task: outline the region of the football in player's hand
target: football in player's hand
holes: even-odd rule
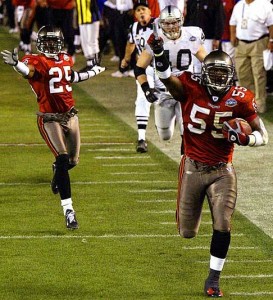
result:
[[[247,135],[251,134],[252,133],[252,129],[251,127],[247,121],[241,118],[235,118],[228,121],[227,122],[230,127],[235,130],[238,130],[238,123],[239,123],[242,134],[243,133]],[[224,123],[222,129],[223,133],[228,131],[231,129],[225,124]]]

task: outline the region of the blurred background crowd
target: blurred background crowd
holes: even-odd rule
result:
[[[102,58],[107,54],[113,54],[110,60],[117,63],[117,71],[111,74],[114,77],[120,78],[129,76],[134,77],[133,69],[136,62],[135,52],[127,69],[121,68],[121,62],[124,57],[129,28],[136,20],[134,16],[134,5],[136,0],[0,0],[0,25],[7,27],[10,34],[17,34],[20,38],[19,49],[25,53],[36,52],[31,43],[37,39],[37,32],[42,26],[50,24],[62,28],[67,52],[76,60],[77,55],[84,55],[86,63],[80,71],[90,69],[96,64],[100,64]],[[184,16],[184,26],[200,26],[205,34],[205,47],[208,53],[214,49],[221,48],[231,56],[235,63],[244,65],[244,70],[248,70],[246,74],[238,74],[242,68],[236,67],[238,83],[252,90],[259,97],[267,98],[268,93],[273,93],[273,69],[261,71],[260,67],[253,67],[253,59],[258,56],[260,61],[263,50],[269,48],[273,52],[273,24],[267,23],[273,16],[271,0],[147,0],[153,17],[158,17],[162,9],[167,5],[175,5],[181,10]],[[247,38],[240,36],[240,29],[247,29],[247,20],[252,18],[258,22],[257,28],[263,23],[265,35],[259,36],[260,33],[249,29]],[[248,53],[240,54],[241,58],[236,57],[235,49],[241,45],[245,49],[251,48]],[[260,107],[259,113],[266,112],[266,105]],[[250,68],[245,69],[248,63]],[[272,42],[272,47],[267,45]],[[256,44],[260,46],[252,47]]]

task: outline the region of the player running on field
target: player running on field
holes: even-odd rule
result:
[[[37,120],[39,131],[51,151],[54,155],[56,160],[53,166],[54,175],[51,184],[52,192],[60,194],[61,203],[65,217],[66,225],[67,229],[78,229],[78,224],[72,204],[69,170],[77,165],[79,159],[80,145],[80,139],[79,122],[75,106],[75,100],[72,95],[72,90],[71,83],[77,83],[88,79],[96,75],[105,70],[105,68],[97,66],[90,70],[85,72],[77,72],[72,70],[73,64],[72,57],[62,51],[64,44],[64,38],[62,32],[57,28],[49,26],[44,26],[38,31],[37,50],[42,54],[35,54],[25,55],[21,61],[18,60],[17,48],[12,52],[5,50],[1,52],[5,63],[12,66],[20,74],[28,80],[37,98],[39,109]]]
[[[192,61],[192,55],[196,56],[201,62],[207,54],[203,46],[204,36],[202,29],[198,27],[183,27],[183,15],[177,7],[169,5],[162,10],[159,18],[155,22],[159,27],[158,31],[155,25],[155,29],[159,38],[164,40],[165,51],[171,66],[172,75],[178,76],[186,70],[192,70],[193,66]],[[156,75],[155,69],[152,69],[152,75],[154,79],[154,86],[147,80],[146,71],[149,66],[153,64],[153,53],[148,44],[146,48],[138,59],[135,71],[136,77],[144,92],[149,102],[155,102],[155,123],[158,134],[162,140],[169,140],[173,135],[176,122],[179,127],[180,135],[183,136],[183,128],[181,116],[181,109],[179,103],[174,100],[172,96]]]
[[[185,153],[182,157],[180,165],[177,204],[177,224],[180,235],[185,238],[192,238],[196,236],[200,226],[202,207],[206,195],[212,216],[213,230],[210,248],[210,270],[204,286],[204,293],[210,297],[222,297],[223,294],[219,286],[220,274],[223,268],[229,247],[231,235],[231,220],[235,207],[237,195],[237,185],[236,174],[232,162],[234,147],[234,143],[243,146],[260,146],[268,144],[268,135],[264,125],[257,113],[257,108],[253,93],[243,87],[233,86],[234,74],[234,67],[231,59],[224,51],[214,51],[207,55],[203,63],[201,78],[197,77],[189,72],[185,72],[178,77],[172,75],[168,59],[164,52],[163,41],[152,39],[151,44],[155,57],[156,67],[159,77],[176,100],[180,102],[182,109],[184,129],[184,147]],[[239,122],[232,126],[227,122],[235,118],[244,118],[250,125],[253,131],[249,135],[244,132]],[[223,123],[227,131],[222,131]]]

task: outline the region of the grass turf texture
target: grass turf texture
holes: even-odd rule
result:
[[[82,140],[80,164],[70,172],[73,198],[80,226],[80,230],[72,232],[66,230],[58,196],[52,194],[49,187],[53,157],[45,145],[37,130],[35,113],[37,109],[35,98],[27,82],[10,68],[1,63],[1,116],[0,123],[2,130],[0,141],[1,173],[0,198],[1,217],[0,238],[1,271],[0,276],[1,299],[9,300],[28,299],[203,299],[203,285],[208,271],[209,247],[211,230],[210,215],[205,204],[199,236],[191,241],[178,238],[174,221],[178,165],[150,143],[147,156],[135,153],[136,132],[114,114],[120,109],[127,110],[128,118],[133,116],[133,104],[127,105],[135,90],[135,80],[111,78],[110,73],[115,71],[114,65],[105,60],[109,70],[92,80],[73,86],[79,112]],[[233,221],[233,234],[228,259],[222,274],[221,285],[226,299],[261,299],[273,297],[272,270],[272,240],[236,210]],[[17,41],[0,28],[1,49],[12,49]],[[97,97],[108,102],[108,109],[99,104]],[[269,121],[273,113],[266,113],[264,118]],[[84,63],[83,58],[79,57],[77,64]]]

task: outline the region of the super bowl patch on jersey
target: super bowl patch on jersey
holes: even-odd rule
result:
[[[225,102],[225,105],[228,107],[233,107],[237,105],[237,101],[235,99],[231,98],[229,99]]]

